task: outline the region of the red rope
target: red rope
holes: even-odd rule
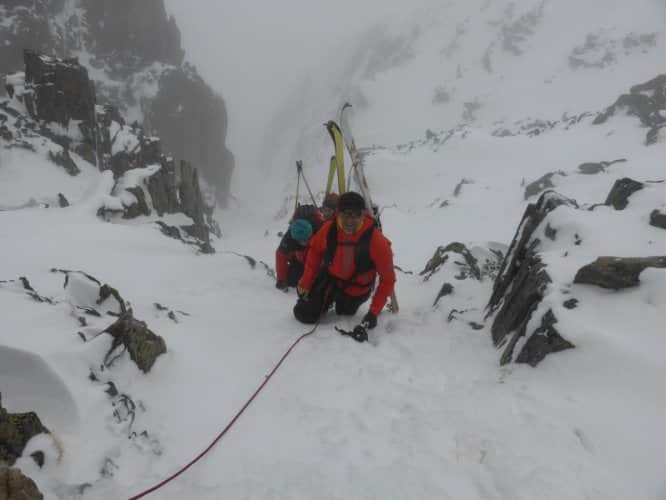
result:
[[[198,461],[214,447],[215,445],[226,433],[230,429],[267,383],[286,358],[300,341],[304,338],[314,333],[320,321],[317,321],[313,328],[299,337],[286,352],[257,389],[244,405],[227,425],[210,444],[210,445],[185,466],[178,471],[154,486],[128,499],[133,500],[139,499],[159,489],[183,473]]]

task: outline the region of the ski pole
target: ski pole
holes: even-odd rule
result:
[[[297,166],[297,185],[295,201],[295,206],[294,211],[295,213],[298,207],[299,192],[300,184],[300,180],[301,166],[299,165],[299,161],[296,162]]]
[[[297,168],[300,176],[302,176],[313,203],[316,207],[317,205],[316,200],[310,188],[306,178],[303,171],[302,165],[302,161],[298,159],[297,164]]]

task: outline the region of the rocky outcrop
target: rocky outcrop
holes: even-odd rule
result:
[[[24,103],[31,112],[31,117],[23,116],[10,106],[6,105],[3,124],[11,138],[10,145],[24,140],[29,147],[36,131],[54,141],[48,157],[56,164],[63,167],[72,176],[81,171],[69,151],[74,151],[103,170],[111,170],[115,181],[110,200],[100,207],[98,213],[103,218],[119,217],[129,219],[152,214],[154,209],[160,216],[182,212],[192,219],[192,223],[181,227],[186,237],[182,239],[199,247],[202,252],[214,253],[210,240],[210,232],[219,233],[219,227],[212,217],[213,207],[206,205],[200,185],[199,170],[189,163],[181,160],[177,165],[172,156],[162,154],[162,139],[144,133],[144,128],[136,124],[128,125],[119,110],[113,106],[95,106],[95,94],[89,92],[93,87],[85,69],[74,60],[66,60],[38,55],[26,50],[26,73],[7,78],[15,101]]]
[[[659,228],[666,229],[666,214],[657,209],[656,209],[651,212],[650,217],[650,225],[654,226]]]
[[[33,480],[23,474],[19,468],[0,467],[0,499],[7,500],[43,500],[43,495],[39,490]]]
[[[637,116],[643,125],[649,128],[646,137],[646,145],[654,144],[659,136],[659,130],[666,125],[666,75],[659,75],[650,81],[631,87],[630,92],[619,97],[616,102],[595,118],[593,124],[602,124],[621,110],[631,115]]]
[[[527,341],[516,358],[516,362],[526,362],[535,367],[548,353],[572,347],[570,343],[564,340],[553,326],[557,321],[545,312],[540,327],[532,331],[528,331],[528,324],[540,305],[548,287],[553,281],[538,253],[540,241],[535,235],[536,230],[551,211],[562,205],[578,208],[577,203],[552,191],[546,191],[539,198],[536,204],[528,205],[495,281],[491,297],[487,307],[487,318],[494,314],[491,330],[492,340],[497,347],[505,347],[500,359],[501,364],[509,363],[514,357],[514,350],[519,340],[527,335]]]
[[[537,195],[541,193],[545,190],[556,187],[552,180],[552,178],[557,175],[561,176],[565,175],[564,172],[559,171],[557,172],[551,172],[544,175],[540,178],[526,186],[524,194],[524,199],[526,200],[531,197]]]
[[[228,119],[225,102],[211,90],[196,72],[188,68],[166,72],[161,79],[158,93],[146,113],[145,128],[159,136],[170,153],[177,158],[183,159],[198,167],[205,180],[217,188],[218,201],[224,205],[229,195],[228,190],[234,166],[234,156],[225,146]]]
[[[603,288],[612,289],[619,289],[637,286],[640,282],[639,277],[641,272],[649,267],[658,268],[666,268],[666,256],[654,256],[652,257],[637,257],[633,258],[619,257],[599,257],[593,262],[579,269],[574,279],[574,283],[595,285]]]
[[[594,175],[600,173],[606,172],[607,168],[612,165],[616,163],[622,163],[628,161],[623,158],[617,160],[611,161],[591,162],[587,162],[583,163],[578,166],[578,173],[586,175]]]
[[[617,210],[623,210],[629,203],[628,198],[634,193],[644,188],[644,184],[629,178],[623,178],[616,181],[603,204],[612,206]]]
[[[148,327],[145,322],[135,319],[130,310],[120,316],[121,317],[104,331],[113,337],[112,345],[107,354],[104,361],[105,365],[110,365],[117,355],[116,353],[119,348],[127,351],[134,362],[144,373],[148,373],[154,364],[158,356],[166,352],[166,344],[163,338],[153,333]]]
[[[178,161],[185,160],[196,166],[207,183],[215,189],[218,201],[224,204],[229,196],[229,186],[235,159],[225,145],[228,122],[224,101],[203,80],[193,66],[185,63],[180,33],[174,19],[167,14],[163,0],[82,0],[72,9],[64,0],[13,0],[0,6],[0,73],[11,74],[21,69],[23,48],[52,59],[58,57],[70,62],[69,55],[81,51],[89,55],[85,62],[96,78],[97,102],[103,105],[112,105],[121,110],[130,123],[142,124],[148,135],[161,137],[163,149]],[[77,153],[94,163],[96,147],[93,135],[94,130],[81,123],[82,133],[88,139],[78,146]],[[75,93],[87,105],[79,107],[86,122],[94,122],[88,97],[96,95],[90,91]],[[34,110],[43,117],[63,124],[62,111],[54,105],[52,110]],[[56,94],[47,99],[41,99],[41,103],[57,103],[60,95],[54,86],[41,88],[42,95],[52,91]],[[68,70],[55,77],[68,86],[76,81],[76,74]]]
[[[1,397],[0,400],[0,465],[13,465],[17,458],[21,456],[28,441],[36,435],[49,432],[34,412],[20,413],[8,413],[2,406]]]
[[[516,363],[526,363],[535,368],[548,354],[558,352],[575,347],[572,343],[563,338],[555,327],[557,320],[552,310],[548,310],[542,317],[540,326],[536,328],[523,347],[516,359]]]
[[[59,59],[36,53],[30,50],[24,51],[25,68],[26,106],[32,118],[42,120],[46,122],[55,122],[66,128],[72,120],[84,122],[90,126],[94,123],[94,119],[96,99],[94,85],[90,80],[86,69],[80,65],[76,59]]]
[[[68,174],[74,176],[80,174],[80,169],[72,159],[67,149],[63,149],[62,151],[57,153],[49,152],[49,157],[53,163],[57,165],[62,166]]]
[[[448,261],[451,253],[456,253],[462,256],[465,262],[456,262],[460,270],[456,279],[464,279],[469,275],[473,276],[476,280],[481,280],[481,272],[476,258],[471,253],[464,244],[457,242],[453,242],[445,247],[440,246],[436,250],[433,256],[428,262],[424,268],[419,274],[424,277],[425,282],[434,274]]]

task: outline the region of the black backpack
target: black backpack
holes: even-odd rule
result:
[[[316,232],[320,227],[321,223],[321,219],[319,215],[319,212],[316,206],[311,204],[299,204],[295,211],[293,216],[291,220],[293,221],[297,219],[303,219],[307,221],[311,224],[313,231]]]

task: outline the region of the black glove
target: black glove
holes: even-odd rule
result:
[[[357,325],[353,330],[351,335],[356,341],[361,342],[368,341],[368,336],[366,328],[362,323],[361,325]]]
[[[362,325],[367,329],[372,329],[376,327],[377,325],[377,318],[372,312],[368,312],[364,317],[362,321]]]
[[[287,291],[288,289],[288,284],[286,281],[278,280],[275,285],[276,288],[283,291]]]

